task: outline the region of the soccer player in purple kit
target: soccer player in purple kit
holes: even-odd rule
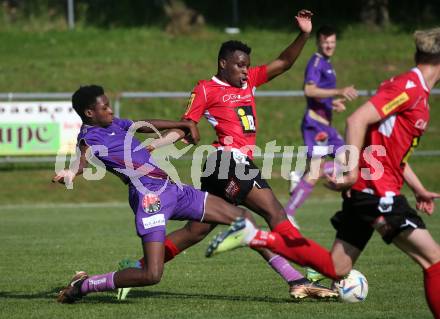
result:
[[[336,49],[336,30],[329,26],[322,26],[316,33],[318,52],[314,53],[308,63],[305,71],[304,88],[307,104],[301,127],[305,146],[307,146],[307,171],[301,176],[296,172],[290,172],[290,190],[291,196],[286,207],[286,213],[291,217],[309,196],[318,180],[325,173],[330,174],[337,163],[338,156],[336,152],[339,147],[345,144],[343,138],[331,124],[333,111],[340,112],[345,111],[344,101],[356,99],[358,94],[355,88],[351,86],[336,88],[336,74],[330,60]],[[336,163],[330,162],[324,163],[322,159],[326,154],[336,158]],[[320,172],[314,171],[316,166]]]
[[[78,136],[78,145],[81,151],[81,158],[78,170],[74,172],[67,170],[61,171],[53,178],[54,182],[67,182],[81,173],[86,164],[85,155],[88,151],[101,161],[107,170],[120,177],[124,183],[128,184],[130,205],[135,215],[135,223],[138,236],[141,238],[144,255],[145,268],[129,268],[114,272],[91,276],[83,271],[77,273],[66,288],[59,292],[58,301],[62,303],[73,303],[89,293],[112,290],[116,288],[154,285],[160,281],[163,271],[165,250],[164,245],[167,219],[191,220],[224,224],[229,224],[238,217],[247,214],[244,209],[234,206],[215,196],[186,185],[179,186],[169,180],[166,173],[159,168],[151,158],[149,151],[133,136],[134,131],[144,133],[167,129],[183,129],[195,142],[199,139],[197,127],[194,123],[187,121],[150,120],[146,122],[136,122],[115,118],[107,97],[102,87],[94,85],[80,87],[72,96],[73,107],[84,123]]]

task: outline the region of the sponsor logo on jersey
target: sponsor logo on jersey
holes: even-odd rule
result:
[[[161,203],[160,199],[157,195],[152,193],[148,193],[143,197],[142,202],[142,206],[146,214],[147,213],[153,214],[157,212],[161,209]]]
[[[165,218],[164,214],[159,214],[148,217],[142,218],[142,221],[144,229],[148,229],[159,226],[164,226],[166,225]]]
[[[395,98],[386,104],[382,107],[382,111],[384,115],[387,115],[394,110],[409,100],[409,97],[407,93],[405,92],[403,92]]]
[[[252,106],[240,106],[235,109],[236,112],[239,120],[242,126],[243,132],[246,133],[255,133],[256,129],[255,118],[253,113]]]
[[[252,95],[250,94],[243,95],[237,94],[224,94],[222,98],[223,102],[238,102],[243,100],[247,100],[251,99]]]

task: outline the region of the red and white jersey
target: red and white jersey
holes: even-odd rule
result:
[[[406,163],[427,127],[429,120],[429,107],[428,102],[429,90],[419,69],[414,67],[412,70],[383,82],[374,96],[370,100],[380,115],[382,120],[369,128],[366,135],[365,146],[359,162],[361,170],[357,181],[354,185],[353,189],[373,194],[381,197],[398,195],[404,182],[403,173]],[[383,175],[380,174],[380,163],[383,167]],[[381,151],[380,147],[385,150],[386,154]]]
[[[256,134],[258,126],[255,99],[254,94],[257,87],[267,82],[267,69],[264,64],[263,66],[253,67],[248,70],[248,79],[245,85],[241,88],[237,88],[221,81],[215,76],[210,80],[201,80],[195,87],[191,95],[188,106],[183,118],[198,122],[203,115],[214,128],[218,139],[212,145],[218,148],[222,147],[226,149],[239,149],[244,154],[252,158],[253,151],[256,143]]]

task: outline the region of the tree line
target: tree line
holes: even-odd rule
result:
[[[306,0],[289,1],[283,0],[227,0],[221,1],[203,0],[75,0],[75,18],[86,26],[105,27],[132,27],[157,25],[173,29],[186,26],[209,24],[215,26],[235,26],[243,28],[248,26],[266,28],[286,28],[296,12],[302,8],[310,9],[316,14],[315,21],[319,24],[329,23],[341,26],[351,24],[362,23],[381,28],[393,24],[411,28],[422,26],[435,25],[440,19],[440,0],[357,0],[336,0],[332,1]],[[62,17],[67,14],[67,0],[2,0],[2,7],[4,20],[10,23],[17,21],[25,22],[29,18],[41,17],[51,19]]]

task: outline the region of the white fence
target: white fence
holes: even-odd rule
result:
[[[116,116],[120,116],[120,111],[122,107],[122,101],[132,99],[141,99],[164,98],[168,99],[177,98],[185,98],[189,97],[189,92],[120,92],[113,102],[114,110]],[[9,93],[0,93],[0,101],[36,101],[61,100],[70,101],[72,93],[67,93],[63,92],[59,93],[17,93],[11,92]],[[6,156],[0,156],[0,164],[5,163],[40,163],[55,162],[55,156],[36,156],[28,157]],[[303,97],[305,93],[301,90],[267,91],[261,91],[256,91],[256,97]],[[440,150],[416,151],[413,156],[440,156]],[[359,90],[359,95],[365,97],[372,96],[375,92],[375,90]],[[431,95],[440,95],[440,89],[431,89]],[[182,159],[189,159],[186,157],[182,157]],[[292,156],[296,156],[295,152]]]

